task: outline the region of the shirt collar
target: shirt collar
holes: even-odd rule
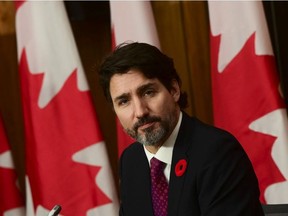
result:
[[[180,126],[182,119],[182,112],[180,112],[179,118],[175,128],[169,137],[164,143],[158,150],[156,154],[153,154],[146,149],[145,146],[143,146],[148,160],[150,165],[150,161],[152,157],[154,157],[163,162],[167,164],[171,165],[172,161],[172,158],[173,150],[176,140],[180,127]]]

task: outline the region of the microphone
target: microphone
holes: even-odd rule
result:
[[[55,205],[51,211],[49,212],[48,216],[56,216],[60,213],[61,209],[62,209],[60,205]]]

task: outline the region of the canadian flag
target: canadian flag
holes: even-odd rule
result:
[[[258,178],[261,192],[260,198],[261,202],[270,204],[281,203],[288,203],[288,124],[284,100],[281,96],[280,86],[274,57],[264,12],[263,6],[261,1],[209,1],[209,9],[211,29],[211,55],[213,100],[215,123],[216,126],[226,129],[235,135],[243,146],[251,160]]]
[[[99,216],[105,215],[114,216],[118,215],[118,202],[105,145],[100,131],[88,86],[78,53],[64,5],[62,1],[26,1],[17,3],[16,22],[17,42],[23,111],[24,115],[26,154],[26,185],[27,215],[46,216],[56,203],[62,207],[61,214],[72,216],[88,215]]]
[[[15,170],[11,151],[8,142],[5,132],[4,126],[1,117],[0,120],[0,195],[1,193],[0,200],[0,215],[3,216],[13,215],[14,216],[25,216],[24,201],[22,195],[18,187],[18,181]]]
[[[159,41],[153,13],[151,5],[149,1],[110,1],[111,26],[112,32],[112,44],[113,48],[120,44],[124,42],[142,42],[150,44],[160,48],[160,44]],[[134,140],[127,135],[123,130],[121,125],[117,119],[116,121],[117,128],[118,150],[118,155],[120,156],[124,149],[134,141]]]

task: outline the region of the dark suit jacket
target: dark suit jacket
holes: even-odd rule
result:
[[[227,132],[205,124],[194,118],[189,117],[187,114],[183,113],[182,121],[173,152],[172,162],[169,185],[168,216],[197,216],[201,215],[210,216],[257,216],[264,215],[259,200],[259,195],[258,182],[250,161],[239,143],[232,135]],[[150,168],[142,144],[136,142],[127,148],[123,153],[120,160],[120,216],[153,216],[152,204],[150,190]],[[187,168],[184,174],[178,178],[175,173],[175,166],[180,159],[185,159],[187,162]]]

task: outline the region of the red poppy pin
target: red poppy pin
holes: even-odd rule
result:
[[[184,159],[180,159],[182,160],[179,160],[175,167],[175,172],[176,176],[180,177],[181,176],[185,173],[187,166],[187,161]]]

